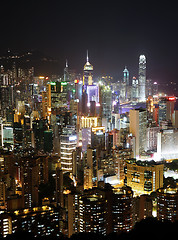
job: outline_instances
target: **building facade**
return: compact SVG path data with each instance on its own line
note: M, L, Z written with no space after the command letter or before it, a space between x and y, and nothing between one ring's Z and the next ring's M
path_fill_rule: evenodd
M126 176L127 180L127 186L131 187L134 193L134 195L149 194L154 191L155 191L159 188L163 187L163 171L164 165L162 164L154 164L144 161L146 162L136 161L138 162L127 161L127 172Z

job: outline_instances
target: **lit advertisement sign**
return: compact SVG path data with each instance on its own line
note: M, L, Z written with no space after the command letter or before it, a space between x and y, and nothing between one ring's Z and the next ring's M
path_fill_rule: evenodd
M67 82L61 82L62 87L63 86L66 86L67 84Z
M168 97L168 100L171 101L175 101L176 98L174 97Z

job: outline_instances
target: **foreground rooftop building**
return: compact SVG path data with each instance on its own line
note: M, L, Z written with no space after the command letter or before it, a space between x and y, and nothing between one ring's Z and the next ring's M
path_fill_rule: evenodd
M127 181L127 185L131 187L134 192L135 195L148 194L149 194L153 191L155 191L159 188L163 187L163 173L164 165L162 164L152 164L148 162L143 162L139 161L135 162L131 162L127 161L127 175L126 173Z

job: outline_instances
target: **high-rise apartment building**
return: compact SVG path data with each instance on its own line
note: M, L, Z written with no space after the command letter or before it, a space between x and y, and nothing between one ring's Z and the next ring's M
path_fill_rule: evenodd
M106 208L105 210L106 203L105 199L99 196L95 195L91 195L85 196L86 195L79 197L79 220L80 218L79 227L79 231L82 232L95 232L105 235L106 233L106 221L105 217L106 213Z
M127 232L131 230L133 225L133 218L132 214L133 204L132 206L133 193L130 187L124 187L114 191L113 198L112 206L113 210L112 209L113 223L113 231L116 232L124 231Z
M24 231L33 233L34 237L36 237L41 236L39 237L49 236L53 237L60 236L60 223L61 219L60 212L57 210L51 207L47 206L41 206L43 207L39 207L27 208L22 210L18 210L14 211L11 215L12 233L14 233L17 231Z
M146 100L146 93L145 89L146 83L146 59L145 55L140 55L139 60L139 101L141 102L145 102Z
M74 234L79 232L79 201L79 194L77 192L73 192L67 195L68 199L68 237L70 237Z
M140 221L148 217L152 217L153 207L153 200L151 196L147 194L143 194L143 195L138 196L133 199L133 216L134 226L135 224L135 223Z
M157 218L162 221L164 220L168 220L173 222L177 220L178 220L178 189L164 188L166 189L162 188L157 190Z

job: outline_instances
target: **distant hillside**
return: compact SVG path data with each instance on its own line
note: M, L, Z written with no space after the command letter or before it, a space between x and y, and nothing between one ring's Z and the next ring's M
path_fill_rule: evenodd
M58 74L62 74L64 65L61 61L48 56L38 51L31 51L23 52L19 53L8 50L7 52L0 56L0 65L4 65L5 71L8 69L11 69L14 62L15 62L16 66L16 68L29 68L34 67L35 71L35 75L45 75Z

